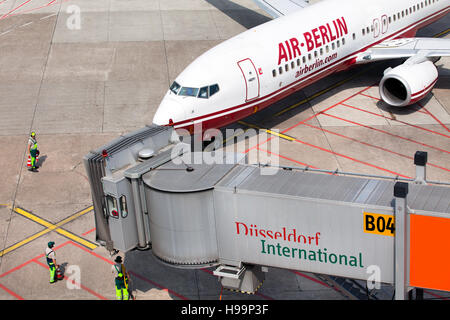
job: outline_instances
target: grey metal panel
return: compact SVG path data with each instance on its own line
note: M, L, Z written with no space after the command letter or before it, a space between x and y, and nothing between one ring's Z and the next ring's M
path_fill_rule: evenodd
M408 195L408 201L409 199L409 194L419 193L418 195L413 202L409 202L408 205L412 208L418 210L424 210L425 206L426 203L430 196L433 191L433 187L423 188L423 186L415 185L417 186L411 186L410 191Z
M391 197L392 195L394 185L393 182L384 180L374 180L377 181L376 185L370 195L366 200L365 203L377 204L381 203L382 196L389 192L391 192Z
M243 166L239 166L230 173L233 173L228 176L228 181L225 177L223 182L225 185L232 187L242 184L241 183L251 175L254 170L258 170L256 168L249 166L247 167Z
M449 188L435 186L411 185L410 188L410 192L408 195L409 206L414 209L419 210L425 211L440 212L449 212L450 198L448 192ZM410 199L414 196L413 200Z
M116 209L120 215L116 218L108 216L108 221L109 231L114 248L125 252L135 248L138 242L137 231L135 219L134 201L131 192L131 186L129 180L128 180L122 176L117 178L105 177L102 180L103 188L105 193L116 198L118 207ZM120 208L119 200L121 196L125 196L127 207L127 215L124 217Z
M440 188L433 187L430 195L426 202L425 202L423 210L426 211L438 211L438 205L441 200L444 203L444 189ZM448 201L450 199L445 199L446 200Z
M141 175L147 172L168 162L172 159L172 149L164 151L150 159L136 165L132 167L127 169L124 173L125 176L132 179L136 179L141 177Z
M234 167L234 164L213 165L199 164L193 164L188 166L183 164L176 164L172 162L169 162L151 171L143 176L143 180L147 186L157 190L172 192L193 192L205 190L213 188L216 183L229 171ZM188 167L192 167L193 171L187 170Z
M212 190L192 193L176 193L162 192L154 189L146 188L146 193L147 205L149 209L150 231L152 238L152 250L154 254L162 260L170 263L182 265L201 265L217 261L218 257Z
M224 179L217 184L216 188L234 188L251 192L284 195L351 203L374 205L380 207L393 208L393 195L394 181L370 179L357 177L338 176L327 174L285 170L280 170L273 176L261 175L258 168L249 169L245 166L238 166ZM450 204L449 188L438 186L425 186L410 184L409 207L416 210L448 213Z

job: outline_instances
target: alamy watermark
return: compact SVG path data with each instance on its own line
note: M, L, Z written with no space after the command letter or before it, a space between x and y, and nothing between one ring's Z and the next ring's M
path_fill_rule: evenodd
M81 28L81 10L79 6L75 5L69 5L67 8L66 13L70 15L67 19L66 21L66 25L69 30L80 30Z
M367 279L367 288L370 290L376 289L380 289L381 287L381 269L379 266L375 265L371 265L367 267L366 272L369 275Z
M69 265L65 271L65 273L67 276L66 287L71 290L76 289L80 289L81 287L81 270L79 266L77 265Z
M175 145L171 152L172 162L177 165L186 164L184 165L203 164L211 165L214 164L232 164L238 162L240 157L247 157L247 164L259 164L262 175L274 175L278 171L279 161L279 138L277 129L271 129L270 134L264 129L255 129L251 128L246 130L240 129L226 129L224 135L221 130L215 129L209 129L203 132L201 123L194 125L194 132L183 129L177 129L176 134L181 138L183 143ZM191 152L192 148L200 152Z

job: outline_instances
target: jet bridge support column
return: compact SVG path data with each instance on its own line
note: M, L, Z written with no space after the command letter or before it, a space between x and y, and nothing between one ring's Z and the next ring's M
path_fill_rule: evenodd
M394 207L395 215L395 274L395 300L406 300L407 298L407 255L408 250L407 241L407 204L408 184L403 182L397 182L394 186L395 208Z
M426 185L426 170L427 156L427 152L419 151L417 151L414 156L414 163L416 166L416 177L414 182L415 184L419 184Z
M141 203L139 183L138 179L131 179L131 183L134 203L135 209L135 214L137 230L138 240L138 249L144 249L148 247L146 238L144 222L143 213Z

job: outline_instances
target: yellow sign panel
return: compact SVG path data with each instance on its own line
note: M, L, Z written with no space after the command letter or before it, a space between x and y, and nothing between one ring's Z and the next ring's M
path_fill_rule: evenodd
M381 214L366 212L364 212L364 219L363 224L364 232L374 234L389 236L395 236L395 220L393 215Z

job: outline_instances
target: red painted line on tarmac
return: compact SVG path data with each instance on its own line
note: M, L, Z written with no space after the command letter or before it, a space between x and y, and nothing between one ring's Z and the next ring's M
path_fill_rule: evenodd
M174 295L184 300L190 300L180 294L179 294L174 291L163 286L157 283L138 274L130 270L129 269L129 273L134 275L139 278L147 282L152 284L157 287ZM99 255L80 245L74 242L70 241L71 244L85 251L102 260L114 266L114 262L113 262L106 258Z
M341 293L342 293L340 290L333 286L331 286L326 283L322 281L311 277L303 273L293 270L288 270L300 276L305 278L322 285L328 288L331 288L335 290L336 292Z
M360 95L373 99L378 101L382 101L382 99L375 97L373 97L373 96L362 93L360 93Z
M347 156L343 154L332 151L328 149L317 146L301 140L297 139L295 139L295 141L306 145L326 152L345 158L353 161L359 163L369 166L376 169L391 173L392 174L406 178L411 179L411 177L401 174L385 168L380 167L370 163Z
M433 149L446 153L450 154L450 152L430 145L423 143L407 138L379 129L372 127L353 121L325 113L322 114L339 120L340 120L357 125L363 127L379 132L398 138L404 140L417 144Z
M415 159L413 157L402 154L382 147L370 144L366 142L350 137L340 134L336 132L332 131L312 125L305 123L304 125L323 131L343 138L371 147L387 152L406 158L411 160ZM445 168L434 164L429 162L426 164L446 171L450 172L450 169Z
M263 149L262 149L258 147L257 149L264 152L274 155L287 160L293 162L300 164L306 167L309 167L314 169L318 169L317 167L310 165L307 164L296 160L279 154Z
M18 270L24 267L32 262L45 256L45 254L41 254L25 262L20 265L13 268L0 275L0 278L5 276ZM64 246L70 243L68 241L64 243L56 247L55 246L55 251Z
M79 244L72 241L69 241L70 244L79 248L100 259L112 265L115 263L106 258L88 249L83 246L79 245Z
M29 264L34 260L32 259L31 259L27 261L22 264L11 269L0 275L0 278L8 275L11 273L12 273L24 267Z
M323 114L327 111L347 101L373 87L375 85L371 85L353 94L345 99L342 100L331 106L304 120L303 120L296 124L288 128L281 132L283 134L300 125L316 117L321 114Z
M450 129L435 116L427 109L422 105L418 102L417 104L429 115L444 128L449 132L450 132Z
M350 108L367 113L393 121L395 121L412 127L429 132L435 134L448 138L450 138L450 136L445 134L428 129L423 127L399 120L379 114L360 108L343 103L340 105Z
M0 17L0 21L1 20L5 18L15 11L31 1L33 0L28 0L26 1L19 6L13 9L7 13Z
M31 9L26 10L11 14L10 16L12 16L29 13L44 8L57 4L64 3L62 2L72 1L70 0L63 0L59 2L56 1L58 0L53 0L45 5Z
M45 254L41 254L21 264L20 265L13 268L0 275L0 278L8 275L26 266L32 262L37 262L37 259L39 259L45 256ZM68 244L70 242L68 241L64 243L56 247L55 246L55 251L60 248ZM11 291L13 296L14 296L13 292ZM24 299L21 296L22 300ZM1 287L1 283L0 285Z
M25 300L25 299L11 290L4 286L5 285L0 284L0 288L2 289L19 300Z
M448 297L444 297L434 293L427 290L424 290L424 292L437 298L445 300L450 300Z
M281 132L283 134L304 123L320 115L344 102L345 102L359 94L368 90L374 86L376 84L374 84L365 88L350 96L343 100L342 100L335 104L307 118L288 128ZM244 153L247 153L252 150L259 147L261 145L266 143L275 137L271 137L265 141L259 143L255 146L246 150Z
M94 228L82 234L82 236L85 236L90 233L96 230L96 228Z
M155 282L132 271L129 271L130 274L132 274L140 279L149 283L155 286L176 296L183 300L191 300L182 295L177 293L172 290L165 287Z
M84 290L90 293L98 298L102 300L109 300L91 289L85 286L80 283L79 284L77 283L73 280L71 280L71 282L77 285L78 285ZM49 268L48 266L37 260L33 260L35 263L43 267L48 270ZM68 278L65 276L63 277L67 280Z

